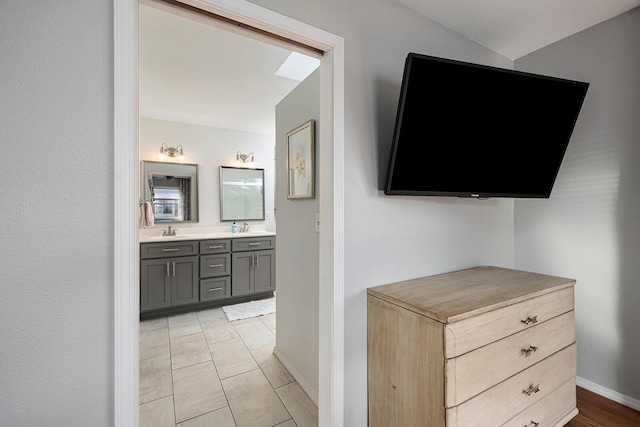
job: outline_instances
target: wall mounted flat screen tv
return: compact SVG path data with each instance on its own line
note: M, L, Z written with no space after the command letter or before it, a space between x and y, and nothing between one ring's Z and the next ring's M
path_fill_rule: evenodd
M410 53L406 60L384 192L388 195L424 195L431 196L541 198L549 198L588 88L588 83Z

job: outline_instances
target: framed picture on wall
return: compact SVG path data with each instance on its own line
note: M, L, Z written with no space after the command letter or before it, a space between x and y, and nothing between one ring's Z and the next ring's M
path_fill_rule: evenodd
M287 160L286 164L288 181L288 199L312 199L315 197L314 193L315 181L314 183L315 169L314 161L315 145L315 141L314 120L309 120L286 134L286 150Z

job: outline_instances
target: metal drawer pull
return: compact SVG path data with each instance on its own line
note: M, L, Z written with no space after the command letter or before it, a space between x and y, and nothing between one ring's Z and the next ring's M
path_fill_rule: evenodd
M176 274L176 264L177 263L173 262L173 276L177 275Z
M212 264L208 266L210 267L208 268L213 268L222 267L225 265L223 264Z
M209 249L217 249L222 248L225 246L223 245L218 245L216 246L208 246Z
M256 242L254 243L250 243L247 245L252 246L258 246L262 244L262 242Z
M526 348L521 349L521 351L525 356L526 357L530 356L533 353L537 351L538 347L533 346L529 346L529 348L524 349Z
M224 289L223 287L219 287L217 288L211 288L210 287L209 292L220 291Z
M526 389L522 391L522 392L528 396L529 396L532 394L534 394L540 391L539 384L535 386L531 385Z
M520 322L526 325L532 324L536 324L538 322L537 317L538 316L530 316L526 318L528 319L522 320Z
M164 252L168 252L179 251L179 248L163 248L162 251Z
M530 423L523 427L538 427L539 425L539 423L532 420Z
M167 270L165 271L167 271L166 275L169 276L170 276L170 266L168 261L166 264Z

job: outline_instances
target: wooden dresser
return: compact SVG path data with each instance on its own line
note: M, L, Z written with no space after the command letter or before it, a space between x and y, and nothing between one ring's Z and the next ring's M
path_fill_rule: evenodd
M494 267L480 267L440 275L368 288L368 379L369 427L540 427L563 426L578 413L576 406L576 355L574 305L574 290L575 280L534 273Z

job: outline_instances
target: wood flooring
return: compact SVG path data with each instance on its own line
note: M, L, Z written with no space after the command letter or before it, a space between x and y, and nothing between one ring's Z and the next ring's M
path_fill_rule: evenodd
M565 426L568 427L640 427L640 412L631 408L613 401L580 387L577 387L577 403L579 414Z

